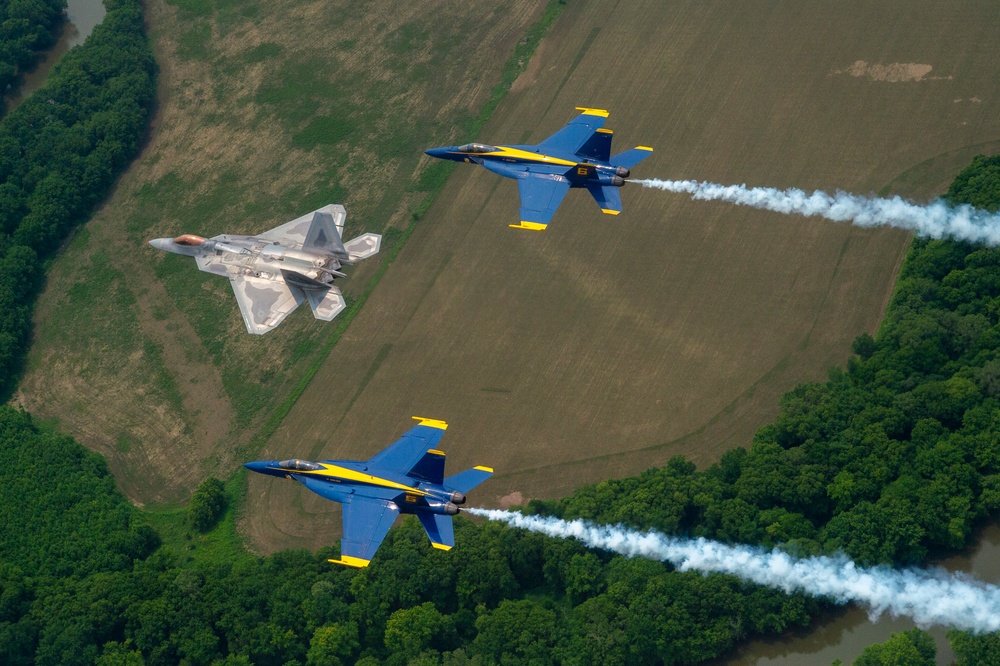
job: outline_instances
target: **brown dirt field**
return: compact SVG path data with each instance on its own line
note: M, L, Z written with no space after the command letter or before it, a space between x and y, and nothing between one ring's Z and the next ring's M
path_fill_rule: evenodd
M346 204L350 232L405 226L414 205L424 197L417 183L424 163L417 147L428 135L443 143L483 106L516 44L544 9L544 4L526 0L505 4L502 12L487 3L466 4L419 0L356 3L349 0L238 1L208 5L148 0L146 16L160 69L159 106L147 146L106 203L54 263L35 313L36 336L17 402L106 456L122 490L137 504L182 502L208 474L229 477L243 459L241 448L306 370L315 353L336 329L300 311L266 337L247 336L227 281L200 273L189 259L162 255L146 245L146 240L188 231L208 235L264 231L329 202ZM331 117L349 122L344 138L310 147L309 122ZM349 297L361 289L379 265L377 259L358 266L344 288Z
M626 186L623 215L603 217L586 192L572 191L545 233L516 232L506 226L517 219L516 186L482 169L461 166L263 454L276 457L364 458L386 446L409 427L411 414L443 419L452 424L442 442L451 473L481 463L498 471L471 499L475 504L496 505L520 498L561 496L586 483L631 474L683 453L704 467L729 448L748 444L753 432L776 415L779 397L798 383L824 379L828 367L845 364L854 336L876 330L910 237L902 233L783 216ZM617 151L639 144L655 146L655 154L635 169L636 177L689 178L754 185L890 192L925 199L939 192L964 164L965 154L1000 137L999 42L995 39L1000 7L982 3L906 2L814 4L715 0L607 2L570 2L528 70L477 139L497 143L541 140L572 118L576 105L608 108ZM290 482L253 477L242 527L260 551L331 544L340 534L339 509ZM927 63L934 76L889 83L866 76L830 75L858 63Z

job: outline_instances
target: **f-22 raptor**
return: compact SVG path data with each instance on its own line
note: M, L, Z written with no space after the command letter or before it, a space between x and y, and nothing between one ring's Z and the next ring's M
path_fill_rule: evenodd
M248 462L245 467L259 473L296 480L321 497L341 503L343 508L343 538L341 542L341 558L330 562L358 568L367 567L399 513L416 514L435 549L450 550L454 544L452 517L466 501L466 493L493 475L492 468L478 466L450 477L444 478L445 453L436 448L448 424L443 421L413 416L419 423L394 443L367 461L337 460L308 461L297 459Z
M545 229L569 189L586 187L605 214L617 215L623 210L619 189L630 175L631 168L650 155L654 149L647 146L640 146L611 157L612 130L602 128L610 112L602 109L577 107L582 113L560 130L537 145L488 145L477 143L427 149L425 153L436 158L478 164L502 176L517 180L520 196L520 223L510 227L540 231Z
M252 334L264 334L276 327L300 304L308 302L316 319L330 321L347 306L333 279L346 277L339 269L375 255L379 251L381 235L365 233L345 243L341 239L347 212L343 206L331 204L257 236L221 235L208 239L190 234L148 241L155 248L178 254L194 257L200 270L229 278L248 331Z

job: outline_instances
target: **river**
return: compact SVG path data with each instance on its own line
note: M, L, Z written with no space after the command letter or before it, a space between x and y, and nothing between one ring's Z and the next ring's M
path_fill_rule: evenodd
M849 666L867 646L886 641L891 634L913 628L915 624L907 619L883 616L875 622L870 622L864 610L853 605L833 614L810 630L776 639L754 641L747 644L731 657L716 663L725 666L780 666L829 665L837 658ZM979 534L975 545L966 553L934 562L950 571L964 571L985 582L1000 584L1000 524L992 523ZM929 630L937 646L937 664L944 666L952 663L955 658L946 638L947 628L934 627Z
M67 12L68 20L64 23L62 32L58 41L47 53L37 66L25 76L22 86L11 96L6 98L8 111L14 108L44 83L53 67L70 48L83 42L103 19L106 13L102 0L67 0Z

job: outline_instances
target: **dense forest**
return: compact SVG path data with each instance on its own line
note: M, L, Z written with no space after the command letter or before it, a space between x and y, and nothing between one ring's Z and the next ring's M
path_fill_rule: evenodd
M69 51L54 69L46 84L0 121L0 402L9 398L26 354L33 304L43 279L41 262L50 256L73 228L88 217L96 204L104 198L115 180L138 151L155 103L155 63L145 33L139 0L106 0L107 15L82 45ZM8 12L27 3L19 0L1 4Z
M5 95L18 84L21 75L35 66L45 51L57 41L60 29L64 22L66 5L66 0L6 0L0 3L0 96ZM3 105L0 101L0 114L3 110Z
M827 603L751 585L726 576L679 572L662 563L587 550L577 543L458 518L456 546L450 553L431 549L417 521L408 519L391 532L369 569L357 571L326 564L333 552L286 551L262 559L243 552L195 558L190 550L223 508L216 482L204 485L191 519L190 546L162 545L135 510L118 495L102 461L67 438L40 430L26 414L4 407L0 411L0 502L5 528L0 550L0 662L48 664L487 664L696 663L724 653L744 638L806 625ZM584 487L565 500L530 503L530 511L785 548L803 554L843 550L862 563L911 564L967 545L973 530L1000 506L1000 251L964 243L918 240L913 243L879 334L859 336L845 370L832 370L829 382L801 386L784 397L777 421L759 431L749 449L736 449L702 472L680 457L638 476ZM978 158L956 180L947 198L994 208L1000 203L1000 157ZM867 649L856 664L931 663L934 647L925 633L914 630ZM950 639L962 665L1000 662L1000 638L951 632Z

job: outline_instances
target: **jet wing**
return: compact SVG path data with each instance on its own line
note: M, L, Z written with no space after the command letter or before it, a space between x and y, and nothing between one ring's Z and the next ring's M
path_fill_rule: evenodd
M282 280L273 280L244 275L230 275L230 281L237 299L247 330L252 334L262 335L276 327L299 305L306 300L306 296L300 289L290 286Z
M447 427L446 422L418 417L413 417L421 422L415 426L394 443L367 461L370 466L376 466L382 469L406 475L417 465L430 450L435 450Z
M562 201L571 186L570 181L564 177L552 175L536 175L517 178L520 195L520 225L509 225L514 228L535 230L539 231L544 230Z
M355 493L342 502L343 516L343 537L341 541L341 559L329 561L359 568L367 566L387 534L399 513L399 507L391 499L362 496Z
M305 245L315 213L324 213L332 216L338 235L342 235L344 224L346 220L346 209L340 204L330 204L268 231L261 233L258 237L284 244L293 244L301 246Z
M575 154L583 147L597 130L603 127L609 114L607 110L581 107L576 108L582 113L571 121L563 128L538 144L538 148L543 149L543 152L556 152L560 151Z

